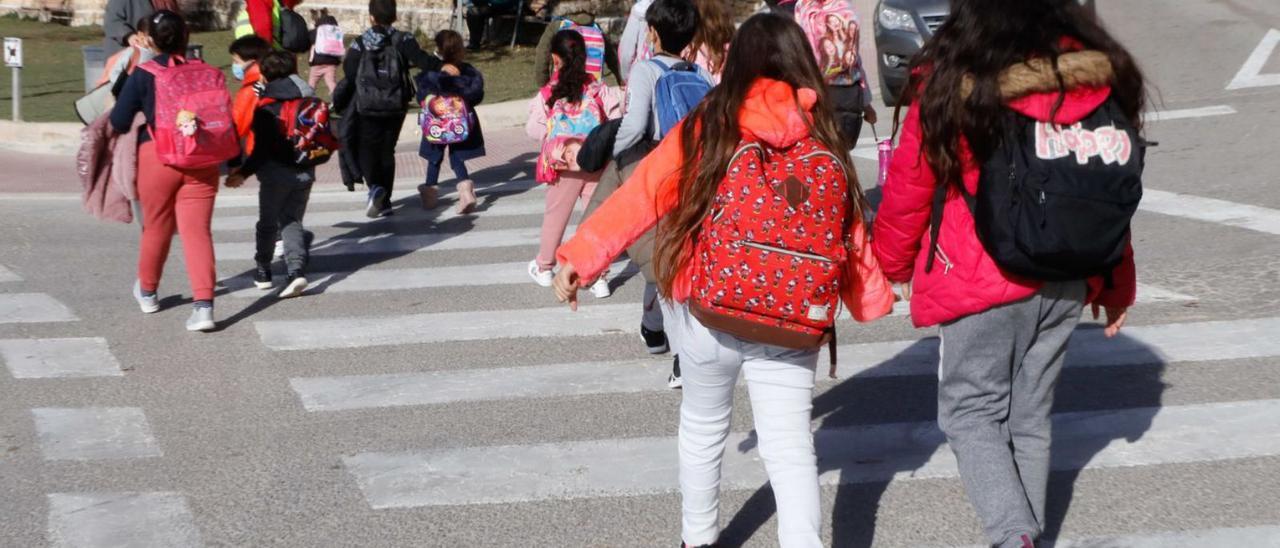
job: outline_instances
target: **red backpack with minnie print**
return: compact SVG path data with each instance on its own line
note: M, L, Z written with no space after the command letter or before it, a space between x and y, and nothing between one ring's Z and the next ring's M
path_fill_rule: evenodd
M744 143L733 156L695 244L690 311L702 324L755 342L797 349L812 349L834 341L834 322L840 307L840 285L849 257L849 235L854 204L848 179L838 157L810 137L783 151L755 143Z

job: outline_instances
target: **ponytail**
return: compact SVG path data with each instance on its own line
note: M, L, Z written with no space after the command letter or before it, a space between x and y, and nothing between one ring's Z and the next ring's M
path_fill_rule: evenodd
M551 45L551 52L562 60L562 64L552 88L550 96L547 100L547 105L550 109L558 100L564 99L571 103L579 103L587 86L590 82L590 76L586 70L587 53L585 41L579 32L572 30L562 30L554 35Z

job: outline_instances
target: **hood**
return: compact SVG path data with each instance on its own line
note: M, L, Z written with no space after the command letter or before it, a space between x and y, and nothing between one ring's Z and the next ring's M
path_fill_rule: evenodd
M260 68L257 62L252 62L246 67L244 79L242 81L242 85L252 85L261 80L261 73Z
M363 47L366 51L376 51L382 49L389 41L390 34L394 31L391 28L371 27L362 34L360 39Z
M306 96L296 83L292 78L284 78L267 83L262 94L263 98L269 98L281 102L301 98Z
M1098 108L1109 97L1114 76L1109 58L1102 51L1084 50L1061 54L1058 59L1058 70L1062 77L1067 91L1053 123L1072 124L1081 120ZM1057 79L1054 73L1052 64L1048 59L1038 58L1012 66L1002 71L999 82L1002 95L1010 108L1024 115L1047 123L1059 96ZM972 84L966 79L960 92L966 97L971 92Z
M796 91L789 83L765 78L761 78L753 84L739 112L739 124L745 136L749 135L773 148L787 148L809 135L810 131L809 127L810 113L817 101L817 91L803 88Z

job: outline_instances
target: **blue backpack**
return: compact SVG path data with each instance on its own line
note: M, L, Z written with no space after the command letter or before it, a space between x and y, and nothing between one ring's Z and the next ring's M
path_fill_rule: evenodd
M664 72L657 81L654 96L654 107L659 124L655 139L660 140L691 111L696 107L713 87L711 83L699 73L695 65L682 61L669 67L655 59L649 61L659 67Z

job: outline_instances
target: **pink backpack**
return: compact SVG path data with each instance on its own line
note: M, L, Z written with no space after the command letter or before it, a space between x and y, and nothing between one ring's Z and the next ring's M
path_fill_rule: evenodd
M535 168L535 180L540 183L555 183L561 171L578 171L576 157L579 150L591 131L608 120L604 99L607 87L593 78L585 89L582 99L576 103L571 103L562 98L556 101L547 113L547 130ZM545 103L552 95L554 80L541 89L538 97Z
M795 18L808 38L826 82L831 85L853 85L859 76L856 72L861 63L859 56L859 42L861 31L861 24L849 0L797 0L795 7Z
M230 94L227 90L223 72L199 60L188 61L171 57L167 66L151 61L138 66L155 77L155 106L154 125L150 130L160 162L175 168L188 169L211 167L240 155L240 146L233 120Z
M345 53L345 48L343 40L343 32L337 25L325 24L316 27L316 36L314 48L314 53L338 57L342 57Z

